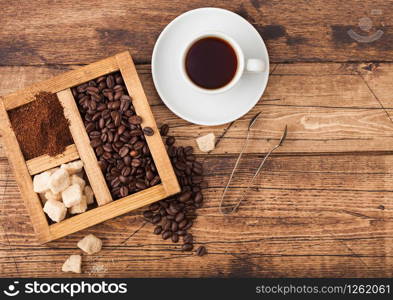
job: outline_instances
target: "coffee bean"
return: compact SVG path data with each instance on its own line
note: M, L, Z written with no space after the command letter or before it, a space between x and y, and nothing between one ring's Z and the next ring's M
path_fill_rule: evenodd
M175 138L171 136L166 139L166 144L169 145L169 146L174 144L175 140Z
M125 147L122 147L119 151L120 158L121 156L122 158L126 156L129 152L129 148Z
M144 126L143 131L146 136L153 136L154 134L154 132L152 128L150 127L145 127Z
M168 230L167 231L171 230L172 222L173 221L171 221L167 219L166 218L166 222L163 226L164 230Z
M187 232L194 224L193 220L197 217L196 210L202 206L203 202L203 196L201 190L207 187L206 183L203 179L203 168L202 164L196 161L197 157L193 153L193 147L189 146L185 147L177 147L174 145L175 141L174 137L168 136L166 140L168 154L174 167L174 170L181 187L181 192L176 196L158 202L156 209L161 217L161 222L162 230L169 232L164 235L167 238L171 237L174 243L178 242L179 236L183 236L184 243L182 247L183 251L191 251L193 248L193 235ZM157 174L152 180L152 175L149 171L156 172L153 162L148 169L144 164L146 179L145 177L146 184L151 184L153 180L159 182ZM162 125L160 130L161 136L167 136L170 127ZM202 246L197 248L197 255L204 256L207 252L206 247ZM138 145L138 150L143 154L146 150L146 143ZM130 141L135 150L138 141ZM131 127L131 130L140 129Z
M183 193L179 196L179 201L181 202L185 202L189 200L191 198L192 192L188 191Z
M172 236L172 232L168 230L164 231L162 234L162 238L165 240Z
M185 243L193 243L193 238L192 234L189 233L183 237L184 244Z
M184 227L185 228L188 222L186 219L182 220L178 225L179 229L184 229L185 231Z
M177 224L175 219L175 222L172 222L171 227L171 231L174 232L178 231L178 222Z
M159 235L162 231L162 229L163 231L162 226L158 225L160 226L156 226L154 230L154 234Z
M192 146L188 146L184 148L184 151L185 155L191 155L193 152L193 147Z
M133 136L138 136L142 135L143 131L142 133L142 130L138 129L134 129L130 131L130 135Z
M142 163L142 160L138 158L135 158L131 160L131 166L135 168L139 167Z
M143 214L144 217L149 219L150 218L153 216L153 212L151 211L145 211Z
M142 182L138 182L137 181L136 186L139 190L143 190L146 189L147 186Z
M187 243L185 244L183 244L182 249L184 251L191 251L193 248L193 244Z
M151 211L155 211L159 209L160 208L160 204L156 202L156 203L151 204L149 207L149 208Z
M156 214L152 219L153 224L158 224L161 220L161 216L158 214Z
M203 198L202 194L200 191L196 193L194 199L195 202L198 203L202 202Z
M205 247L203 246L201 246L197 248L196 253L197 256L203 256L207 254L207 251Z
M122 186L120 189L120 193L121 197L125 197L128 195L128 191L129 192L127 187L126 186Z
M164 124L161 126L160 133L162 136L166 136L168 134L169 130L169 126L166 124Z
M186 230L190 229L193 225L193 221L192 220L188 220L188 221L187 225L182 229Z
M178 224L179 222L180 224L181 220L182 222L185 216L183 212L179 212L175 217L175 220Z
M131 116L129 119L128 117L128 121L130 124L137 125L142 123L142 119L141 117L137 115L135 115Z
M177 243L179 241L179 237L177 233L173 233L171 238L173 243Z
M114 83L114 79L112 75L109 75L108 77L107 75L106 82L107 87L111 89L112 87L113 89Z
M160 181L160 177L161 176L157 175L150 181L150 185L153 186L159 183Z

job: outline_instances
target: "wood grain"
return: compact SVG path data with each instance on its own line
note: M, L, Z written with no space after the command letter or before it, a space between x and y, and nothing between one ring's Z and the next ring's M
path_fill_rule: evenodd
M279 151L284 154L340 153L345 152L379 151L390 152L393 148L392 123L389 117L392 113L393 104L389 102L390 94L388 83L393 68L393 64L385 63L377 66L370 64L296 64L271 66L274 71L270 78L266 92L256 107L232 126L215 150L215 154L236 153L241 149L249 119L261 110L262 116L255 126L251 137L252 141L246 151L256 153L266 152L280 137L285 124L288 124L289 133L286 143ZM164 106L154 89L151 77L149 65L142 65L138 70L154 115L158 124L167 123L172 127L171 132L181 145L194 144L193 138L213 131L218 137L222 135L228 126L206 127L191 124L178 118ZM33 71L45 78L63 71L46 67L41 68L35 67L13 68L0 68L0 87L10 91L9 80L4 74L16 71L22 80L15 87L34 82L30 75ZM381 102L385 108L381 108Z
M96 256L86 257L82 265L86 275L95 277L106 276L176 276L180 277L221 276L321 276L372 276L379 277L392 275L391 243L393 208L391 202L392 190L388 184L393 175L393 155L372 156L359 154L355 159L352 155L329 156L288 156L276 157L268 163L265 171L256 185L259 189L253 190L236 215L229 217L220 216L217 209L219 192L223 191L217 180L229 176L230 166L237 157L233 155L226 157L200 155L197 160L204 160L205 171L210 187L204 191L205 205L192 232L198 242L208 246L209 255L203 258L181 252L178 245L174 245L152 234L153 227L149 224L144 226L140 211L133 212L43 246L29 245L33 235L29 222L23 222L27 215L22 204L15 201L17 194L13 177L9 178L4 204L6 217L2 216L13 250L8 250L6 241L2 241L0 249L8 254L0 261L10 276L18 276L12 259L16 259L19 273L37 276L71 276L57 272L67 255L78 252L75 245L80 238L92 232L104 240L104 249ZM256 155L246 159L241 171L253 167ZM98 266L103 266L105 270L97 273ZM16 219L16 212L22 215ZM360 185L353 186L354 181Z
M178 15L191 9L202 7L220 7L228 9L241 15L251 22L265 40L272 62L325 61L393 61L392 42L393 38L391 12L393 3L384 0L364 1L352 0L343 2L338 0L323 1L323 0L300 1L282 0L265 1L259 0L204 0L174 1L164 0L129 1L123 0L114 2L97 0L86 2L71 0L56 2L40 1L22 2L17 5L11 2L1 3L2 15L0 22L2 30L0 38L0 64L6 65L86 64L125 50L130 49L137 63L145 63L150 61L155 40L166 25ZM382 38L372 43L358 43L346 33L351 29L359 35L368 36L379 30L383 31ZM359 20L369 16L373 26L369 33L359 28Z
M86 2L68 0L54 3L42 0L37 2L1 3L0 66L0 95L4 95L44 79L125 50L130 49L158 125L169 123L171 131L181 145L195 145L193 138L212 131L221 139L215 151L208 155L197 152L197 159L203 161L208 188L204 189L204 206L192 231L197 242L207 246L209 254L201 258L180 251L179 247L152 234L153 227L142 219L140 209L42 246L35 244L33 229L2 148L0 148L0 269L2 276L63 277L82 276L59 272L61 265L70 254L78 253L76 242L90 232L103 239L104 247L100 254L83 258L83 276L100 277L393 277L393 219L392 90L392 1L328 1L252 0L128 1L107 2L97 0ZM190 124L179 119L164 106L153 88L149 65L154 42L165 25L182 12L202 6L224 7L238 13L251 22L265 40L271 59L271 74L266 92L254 110L233 125L206 128ZM280 136L284 123L288 123L290 135L280 153L269 159L261 175L237 214L229 217L219 216L217 208L219 196L237 156L248 121L258 110L262 113L226 204L232 204L263 154ZM382 29L383 37L372 43L359 43L348 37L348 29L365 36ZM373 28L368 32L359 29L360 18L371 18Z
M30 175L34 175L50 169L61 165L62 164L70 162L79 158L79 154L75 145L74 144L66 147L64 152L54 157L47 155L43 155L39 157L34 158L25 162L29 171Z

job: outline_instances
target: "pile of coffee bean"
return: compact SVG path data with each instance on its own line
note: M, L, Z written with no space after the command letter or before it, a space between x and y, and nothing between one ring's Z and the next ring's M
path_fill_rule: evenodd
M108 74L73 88L72 93L77 102L87 132L91 141L91 145L94 149L101 169L114 199L118 199L156 185L161 181L144 136L151 136L155 133L151 127L141 128L142 118L137 115L120 72Z
M171 136L167 136L169 129L169 125L163 124L160 130L161 135L166 138L166 145L168 153L181 188L181 192L176 195L152 204L143 213L144 218L155 225L153 233L161 236L163 240L171 239L173 243L178 243L181 238L183 240L182 251L193 251L194 243L194 239L192 234L188 232L191 228L197 216L196 211L202 207L203 201L202 189L206 184L203 180L203 168L201 163L197 162L191 146L183 147L175 147L175 138ZM204 256L207 252L205 246L200 246L196 251L197 256Z

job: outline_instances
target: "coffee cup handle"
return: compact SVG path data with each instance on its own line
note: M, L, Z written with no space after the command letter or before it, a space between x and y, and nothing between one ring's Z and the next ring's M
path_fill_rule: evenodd
M246 64L246 70L249 72L255 73L259 73L264 71L266 66L265 65L264 61L258 59L250 58L252 59L247 59Z

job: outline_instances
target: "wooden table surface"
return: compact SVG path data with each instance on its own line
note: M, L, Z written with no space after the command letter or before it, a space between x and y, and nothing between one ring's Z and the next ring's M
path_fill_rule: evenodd
M166 122L172 127L172 133L182 145L195 145L195 137L210 132L223 137L214 152L209 155L198 153L198 159L204 162L205 172L209 187L204 192L205 202L192 232L198 242L207 246L209 255L202 257L180 251L179 247L152 234L152 225L144 223L139 210L42 246L37 244L4 150L0 147L0 277L68 277L74 275L60 272L61 266L68 255L79 252L76 246L77 241L90 232L104 240L103 250L96 256L83 256L83 276L104 277L227 277L257 276L262 277L374 277L393 276L393 38L392 1L381 0L351 1L330 0L294 1L290 0L176 1L170 0L150 1L4 1L0 2L0 95L6 94L65 71L129 49L133 56L158 124ZM166 24L185 11L204 6L224 7L240 14L255 26L266 42L271 61L271 74L266 92L253 110L233 124L215 127L201 127L182 120L169 111L158 97L151 78L150 61L155 40ZM262 117L253 129L250 143L235 184L239 187L246 182L265 152L278 141L284 125L288 124L288 136L284 145L268 162L261 175L236 214L224 217L218 213L218 200L242 145L248 122L258 111L262 111ZM348 35L348 29L367 37L382 31L382 37L370 43L357 42ZM239 188L228 197L234 201ZM366 24L371 20L373 27L367 32Z

